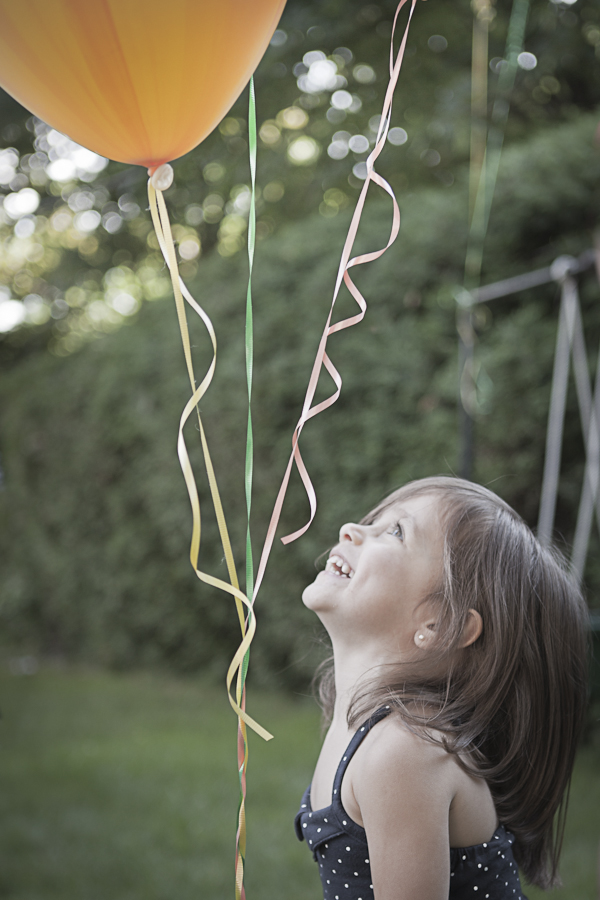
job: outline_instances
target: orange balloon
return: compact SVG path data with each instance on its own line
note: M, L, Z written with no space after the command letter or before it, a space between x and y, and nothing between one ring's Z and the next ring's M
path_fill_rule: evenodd
M126 163L154 167L187 153L211 132L240 94L268 45L286 0L59 0L0 0L0 85L26 108L74 141L103 156Z

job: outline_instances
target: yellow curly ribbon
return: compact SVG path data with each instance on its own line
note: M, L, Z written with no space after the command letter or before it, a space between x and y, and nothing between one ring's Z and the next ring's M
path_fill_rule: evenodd
M216 336L210 318L189 292L180 277L168 214L162 191L158 190L149 181L148 190L151 214L159 245L170 272L188 374L193 394L185 406L180 418L177 447L180 464L186 485L192 510L193 524L190 551L190 561L198 578L204 583L224 591L234 597L242 634L242 641L228 669L226 680L229 701L240 721L241 735L246 745L244 723L267 741L274 737L245 712L241 670L243 661L255 634L256 622L251 603L240 589L223 508L198 404L210 385L215 371L217 349ZM198 492L183 433L184 426L196 409L203 452L211 494L226 562L230 583L203 572L198 566L201 535L201 512ZM196 387L184 298L202 320L209 334L213 349L213 357L207 373L200 385ZM238 675L235 701L230 690L237 671ZM243 808L240 812L240 828L245 831Z

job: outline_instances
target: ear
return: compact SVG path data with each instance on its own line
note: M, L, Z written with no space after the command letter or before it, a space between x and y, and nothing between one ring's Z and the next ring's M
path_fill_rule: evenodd
M480 636L483 630L483 621L479 612L473 609L469 609L466 622L463 631L462 641L460 647L465 648L473 644ZM416 647L420 649L428 649L435 638L437 625L434 617L423 621L417 630L414 635L414 642Z
M482 633L483 629L483 621L479 612L474 609L468 609L467 620L463 632L463 638L460 647L465 648L475 643Z
M422 623L414 634L414 639L415 646L419 649L427 649L431 644L435 637L436 629L436 621L433 619Z

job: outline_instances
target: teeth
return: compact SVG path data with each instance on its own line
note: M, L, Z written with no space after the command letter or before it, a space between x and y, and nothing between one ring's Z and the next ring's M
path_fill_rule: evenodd
M351 578L354 576L354 572L348 564L338 555L332 554L328 559L326 565L326 569L329 573L334 574L340 577Z

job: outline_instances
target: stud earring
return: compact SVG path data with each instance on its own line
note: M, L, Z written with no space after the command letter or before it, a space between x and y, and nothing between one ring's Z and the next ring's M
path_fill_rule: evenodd
M418 637L419 640L423 640L424 639L424 635L423 634L419 634Z

